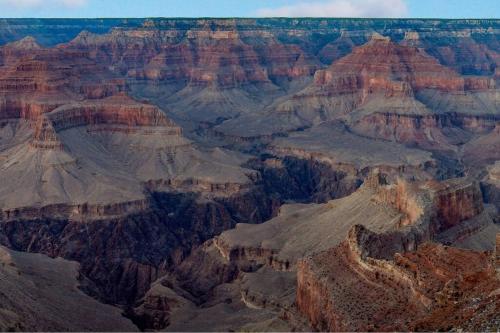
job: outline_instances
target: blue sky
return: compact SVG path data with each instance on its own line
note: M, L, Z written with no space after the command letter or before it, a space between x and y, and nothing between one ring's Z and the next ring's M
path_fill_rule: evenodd
M477 18L500 18L500 0L0 0L0 17L175 17L216 17L297 16L353 17L408 17Z

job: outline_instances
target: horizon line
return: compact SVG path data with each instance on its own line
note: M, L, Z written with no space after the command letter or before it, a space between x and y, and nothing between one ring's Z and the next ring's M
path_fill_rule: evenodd
M11 19L20 19L18 20L27 19L25 20L36 19L42 20L49 19L56 19L54 20L63 19L72 20L87 19L94 20L120 19L124 20L129 19L194 19L192 20L201 19L218 19L222 20L241 19L302 19L325 20L487 20L500 21L500 18L484 18L464 17L450 18L428 17L396 17L398 18L390 17L310 17L306 16L302 17L284 16L268 16L264 17L236 16L232 17L228 16L206 16L208 17L201 16L197 17L187 16L154 16L122 17L115 17L0 17L0 20Z

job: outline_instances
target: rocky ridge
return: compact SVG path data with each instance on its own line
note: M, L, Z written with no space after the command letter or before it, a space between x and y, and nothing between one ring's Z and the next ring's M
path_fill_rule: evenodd
M408 184L404 181L390 186L382 174L373 174L358 191L344 198L317 205L287 205L282 207L278 217L259 225L238 224L235 229L228 231L206 243L189 257L171 274L159 281L170 296L165 300L158 291L150 291L132 316L145 328L179 328L181 324L177 316L179 312L192 314L194 318L190 327L211 327L219 329L240 329L234 322L221 327L216 323L202 323L201 318L211 311L218 313L229 296L231 306L227 310L232 318L242 318L248 316L245 309L253 309L253 320L258 321L269 317L287 329L309 330L308 325L302 321L300 312L304 313L314 329L345 329L352 326L319 326L312 316L320 316L321 312L303 298L319 301L324 297L311 295L305 296L299 293L310 293L304 289L304 257L317 256L331 249L338 249L340 255L345 255L344 239L357 233L357 222L364 221L365 226L377 232L366 231L367 237L363 238L362 256L368 253L382 263L393 258L395 254L416 251L426 242L439 239L439 235L452 226L448 222L452 219L458 226L480 216L489 225L493 225L491 218L484 215L481 198L477 197L478 185L463 179L450 181L446 184L434 184L430 182L418 184ZM162 310L150 303L154 300L161 299L169 304L179 304L180 301L168 302L174 296L183 300L181 304L189 301L190 305ZM481 247L488 249L494 244L495 240L491 236ZM478 234L474 231L460 236L474 238ZM317 295L327 295L326 291L316 291ZM162 318L163 324L158 324L155 318ZM335 270L328 262L324 266ZM144 310L145 305L154 312ZM461 206L453 204L462 200ZM244 302L246 307L236 306ZM490 257L482 256L484 262ZM298 299L292 297L296 291ZM218 294L223 288L226 292ZM318 304L319 309L326 306Z
M434 330L455 328L470 329L494 329L497 318L499 281L494 274L495 268L489 254L447 247L435 244L423 244L414 251L395 255L393 260L381 260L364 247L365 244L371 244L375 236L362 226L357 226L350 231L348 239L336 248L316 255L299 263L298 273L297 306L310 320L314 328L320 330L344 330L348 329L363 330ZM472 306L476 311L469 311Z

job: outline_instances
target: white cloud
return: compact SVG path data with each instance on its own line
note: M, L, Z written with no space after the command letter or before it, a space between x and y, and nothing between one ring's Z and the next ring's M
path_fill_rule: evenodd
M340 0L308 1L303 0L298 3L274 8L262 8L257 11L257 15L263 17L366 17L370 18L377 17L385 17L389 18L404 17L408 15L408 8L405 0Z
M58 6L66 8L76 8L85 6L87 4L87 0L0 0L0 6L5 7L17 9L28 9L46 7L48 6L53 7Z
M86 5L87 4L87 0L58 0L61 4L67 7L74 8L78 7L82 7Z

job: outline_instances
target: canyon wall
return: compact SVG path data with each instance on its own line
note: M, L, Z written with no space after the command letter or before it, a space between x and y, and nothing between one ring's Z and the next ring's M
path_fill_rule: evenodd
M499 20L287 19L0 19L0 243L16 250L41 253L79 262L81 289L102 301L119 304L141 329L197 330L210 320L213 330L309 330L396 330L479 329L495 315L486 304L497 304L490 252L494 235L498 229L498 185L493 164L499 157ZM482 308L472 315L466 309L479 304Z
M308 318L315 329L323 331L356 330L376 330L380 331L437 329L441 327L481 327L481 321L485 324L489 320L493 323L495 319L495 306L483 311L481 320L475 320L474 314L467 310L470 305L470 296L475 295L477 304L498 303L498 299L488 293L498 288L499 284L487 254L483 253L444 247L434 244L424 244L414 251L395 255L393 260L378 260L370 257L370 251L363 247L370 238L365 236L367 231L360 227L354 227L346 241L336 248L301 261L298 266L297 306ZM445 317L448 312L458 314L453 318Z

